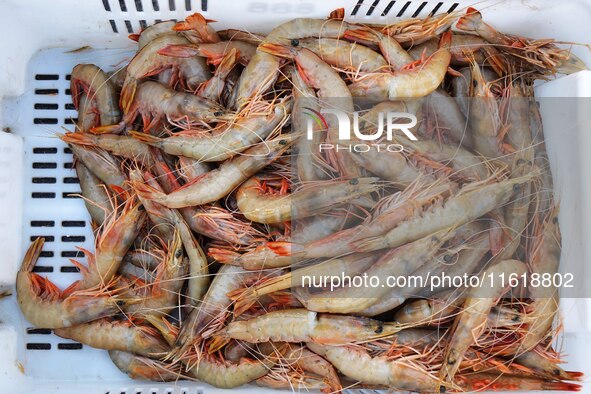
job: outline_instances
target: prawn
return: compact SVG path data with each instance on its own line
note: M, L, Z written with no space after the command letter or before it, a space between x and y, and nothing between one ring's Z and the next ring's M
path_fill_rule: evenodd
M262 223L276 223L300 219L325 212L340 204L346 203L361 196L377 191L377 178L355 178L343 181L322 181L310 185L286 195L267 195L261 184L261 179L251 178L242 184L236 195L237 204L240 211L246 218L252 221Z
M449 47L451 40L451 32L446 32L441 37L439 50L418 67L407 70L402 70L391 72L377 72L366 74L361 76L348 87L354 97L375 97L393 100L400 98L412 98L423 97L433 92L442 82L447 72L451 57Z
M148 286L132 289L131 293L142 300L140 302L125 308L125 312L133 316L144 317L147 315L154 315L158 316L167 315L176 306L185 277L188 272L188 265L182 245L181 237L178 231L175 231L171 242L168 246L166 253L163 257L162 261L156 269L156 276L154 282Z
M131 35L129 38L138 42L138 50L144 47L152 41L157 38L163 35L178 35L173 29L174 25L175 27L176 22L172 20L162 21L163 22L155 23L142 30L139 35Z
M335 257L346 254L352 251L350 243L359 239L382 235L403 221L412 217L422 210L424 206L436 199L451 194L450 185L440 182L422 188L428 184L421 180L416 182L405 191L384 197L377 203L371 216L358 225L337 232L321 238L313 238L311 242L304 243L279 241L266 243L266 247L281 256L291 256L294 262L306 258L324 258Z
M30 245L24 257L21 267L18 272L16 282L17 300L21 311L26 319L36 327L53 328L67 327L114 315L120 312L122 307L128 302L126 299L94 291L80 292L73 293L65 297L51 281L32 272L42 250L45 238L37 238Z
M235 121L223 126L221 130L214 130L213 134L205 133L196 133L189 131L174 133L171 137L161 138L138 132L129 132L138 141L161 149L166 153L174 155L180 155L207 162L220 162L230 158L263 141L284 124L289 113L290 101L284 101L276 104L269 104L267 109L260 115L239 118Z
M255 237L264 236L251 226L248 222L237 219L232 213L221 207L212 205L204 205L197 207L185 207L178 210L191 230L216 240L224 241L231 244L244 245L248 245L252 243ZM154 167L158 175L158 179L164 192L170 193L181 187L173 173L164 162L160 161L159 164ZM207 172L205 172L199 175L203 175Z
M147 167L151 167L153 163L152 157L148 145L144 144L130 136L111 134L101 134L97 135L79 132L67 133L60 138L65 142L69 144L75 144L90 147L98 147L120 157L132 160L139 164Z
M329 38L308 38L299 40L299 46L310 50L320 57L325 62L341 70L360 72L372 72L383 68L387 66L385 59L378 53L369 48L342 40ZM346 34L345 31L345 37L348 38Z
M169 356L177 361L186 357L188 352L195 342L197 343L203 338L218 330L223 324L227 316L228 310L232 302L227 294L241 287L246 283L257 278L261 273L245 271L241 268L228 265L223 265L216 275L202 300L199 308L193 308L185 321L182 322L180 331L175 344Z
M388 247L393 248L443 229L455 226L459 226L474 220L507 202L513 194L515 187L530 180L535 174L529 174L522 177L502 181L483 186L477 185L473 188L465 188L465 190L449 198L443 206L436 207L417 217L404 221L383 236L367 238L352 243L353 248L359 251L371 251Z
M457 13L452 12L423 18L414 18L398 21L392 24L380 26L381 31L393 38L404 47L411 47L422 43L438 36L445 32L450 28L457 18Z
M274 360L270 358L265 360L256 360L244 358L237 363L219 359L212 355L205 354L200 357L195 366L188 371L196 378L218 388L231 389L253 381L267 374L270 368L274 364Z
M70 87L73 105L79 112L84 114L83 118L84 122L79 122L82 131L91 131L93 126L109 125L120 122L121 114L117 102L117 97L114 86L111 83L107 74L97 66L92 64L77 64L71 72ZM94 114L94 117L89 117L90 114Z
M217 169L210 172L190 183L168 194L164 193L146 185L136 183L134 186L140 195L170 208L177 208L210 203L226 196L236 187L260 170L278 158L294 143L296 138L292 135L288 134L260 144L246 150L243 155L237 156L221 164Z
M67 294L73 292L98 286L105 286L113 279L125 255L138 235L146 217L143 207L140 203L135 202L135 198L130 198L119 211L115 212L103 226L102 231L95 239L95 253L79 248L87 257L88 263L87 267L74 260L70 261L79 268L82 274L82 279L74 283L63 292Z
M199 57L195 57L184 59L159 55L158 51L168 45L173 44L181 45L190 44L188 40L181 36L168 34L156 37L138 51L127 67L127 71L125 81L121 91L120 104L125 113L129 112L135 96L138 83L139 80L159 73L169 68L173 68L173 73L178 73L189 89L196 89L199 84L209 79L211 75L204 58Z
M506 275L512 274L520 275L526 271L526 265L517 260L503 260L490 267L481 274L480 278L482 286L468 289L461 313L456 316L452 330L452 335L447 347L444 361L440 373L441 380L452 382L467 349L478 339L485 329L487 317L491 309L508 289L500 286L497 281L486 282L491 278L502 273Z
M97 348L109 350L117 350L135 353L147 357L153 357L165 354L169 348L167 344L159 335L157 330L152 327L144 325L138 325L128 321L112 321L104 319L70 327L53 329L53 332L60 337L71 339L84 344Z
M81 192L83 197L86 208L89 213L92 220L98 227L111 215L113 210L111 197L106 187L81 161L77 161L75 165L76 173L80 183Z
M75 143L69 145L75 157L82 162L87 169L99 179L112 191L119 197L127 189L127 177L123 172L118 161L110 155L105 150L98 148L89 148Z
M238 84L236 103L238 109L242 108L248 104L255 96L264 94L276 81L279 71L279 58L262 50L260 45L255 54L244 70ZM304 18L297 18L284 23L274 28L265 38L262 44L285 44L291 41L309 37L340 38L347 29L353 29L348 23L341 21Z
M214 334L218 339L234 339L241 340L251 343L262 343L270 341L293 342L311 342L323 344L344 344L365 341L391 335L403 328L395 323L384 323L380 321L359 317L325 314L320 314L306 309L296 308L269 312L263 315L247 320L231 321L226 327Z
M528 254L528 260L530 272L540 274L557 272L560 261L561 247L561 237L558 219L559 211L559 205L554 205L547 215L533 242ZM548 336L553 322L558 310L558 290L555 286L546 287L529 287L530 297L534 300L531 305L532 311L527 315L532 319L519 347L519 353L529 351Z
M322 277L328 277L331 275L345 275L354 276L364 272L380 257L373 254L354 254L343 257L334 258L315 264L292 270L291 272L266 280L252 287L237 289L228 294L235 301L234 310L234 314L237 316L249 309L258 298L264 295L304 285L304 278L309 276Z
M411 359L402 358L391 360L384 356L372 357L364 350L353 346L331 346L314 343L307 343L306 346L326 359L343 374L348 377L366 384L382 386L400 390L422 392L438 392L440 381L419 365L412 363Z
M225 54L217 66L213 77L201 85L197 91L197 95L213 101L220 102L226 79L238 61L239 55L236 49L232 49Z
M108 351L110 358L117 367L124 373L128 375L131 379L155 381L156 382L175 382L181 379L190 379L190 377L182 374L179 366L170 365L164 362L141 356L128 352L113 350Z
M502 34L483 21L481 13L472 7L468 7L465 15L458 19L457 28L464 31L477 34L490 43L496 45L505 53L513 57L516 63L525 71L533 71L542 76L557 71L567 73L571 73L587 69L586 65L579 59L574 56L568 49L562 49L555 45L553 39L540 39L536 40L523 37Z
M562 391L581 391L581 386L577 384L562 382L551 381L533 377L513 376L505 374L481 373L471 373L473 374L459 375L456 378L455 383L460 387L462 391L470 392L489 391L510 391L508 390L523 391L553 390Z
M317 90L318 99L322 102L347 113L352 113L354 109L351 94L347 86L336 71L313 52L305 48L300 48L299 41L292 43L298 46L291 46L269 43L264 43L259 46L258 51L266 52L278 57L293 59L304 81ZM336 155L335 159L341 177L357 177L361 176L361 171L351 157L351 152L345 150ZM327 122L327 142L338 143L340 139L337 125L331 116L331 120Z
M313 181L326 178L327 176L323 159L316 149L325 137L326 130L320 125L314 122L312 138L300 138L296 145L298 151L295 163L299 181ZM308 118L304 110L320 111L320 104L315 91L309 86L295 67L289 73L293 87L292 92L294 100L291 117L291 124L293 132L304 133L308 126Z
M377 43L381 53L387 62L389 66L395 69L399 69L409 64L414 60L404 48L394 39L388 35L372 29L370 28L363 29L347 30L344 34L345 38L357 41L373 43ZM363 71L360 68L359 71Z
M133 123L137 116L141 114L144 125L144 131L152 130L166 117L170 119L185 121L188 126L196 122L214 122L220 120L225 112L220 105L210 100L184 92L178 92L154 81L146 81L139 84L132 102L120 123L113 125L100 127L100 132L116 132L124 129Z
M438 233L402 246L392 250L384 255L366 271L364 275L381 278L389 276L394 277L409 275L426 260L431 259L443 244L454 235L454 231L445 230ZM378 302L390 289L384 285L370 288L364 287L357 288L343 287L329 293L322 293L298 298L309 311L337 313L358 313Z
M210 64L218 66L229 53L235 52L234 59L244 65L248 64L256 52L256 45L247 42L239 41L222 41L215 43L204 43L188 45L179 45L171 44L157 51L160 55L184 58L196 56L205 57Z
M215 43L220 41L220 38L215 29L208 24L216 21L207 19L201 13L194 13L194 14L187 16L184 21L177 22L172 29L177 32L182 32L186 33L187 38L194 42Z

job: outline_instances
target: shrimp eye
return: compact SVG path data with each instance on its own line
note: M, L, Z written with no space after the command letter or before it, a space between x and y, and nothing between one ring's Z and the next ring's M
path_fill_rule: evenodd
M352 185L356 185L359 184L359 180L356 178L352 178L354 179L351 179L349 183Z
M452 256L450 254L446 254L443 256L443 260L446 262L449 262L451 260Z
M525 163L526 162L525 160L520 158L521 159L518 159L516 164L519 165L521 165Z
M141 211L145 211L145 207L143 205L139 205L138 210Z
M517 322L520 320L520 316L519 315L515 315L512 319L512 321Z
M281 145L286 145L287 143L287 141L285 140L280 140L279 143Z
M223 112L221 111L217 111L212 114L216 117L219 117L223 115Z
M472 82L473 87L476 88L477 86L477 82L478 81L474 80Z
M554 217L552 220L553 224L557 224L559 219L557 218L559 217Z
M118 300L116 303L117 306L123 306L125 305L125 301L121 300Z
M555 369L554 371L553 369L553 373L558 376L560 375L560 371L559 369Z
M379 325L375 330L374 332L377 334L381 334L383 331L383 326L381 325Z
M444 393L446 392L446 388L443 386L441 386L440 389L440 393Z
M299 40L297 39L293 39L291 40L291 44L294 48L295 47L299 46Z
M517 193L518 192L521 190L521 186L516 184L517 185L513 185L513 191Z
M177 259L181 257L182 255L182 250L180 249L178 250L177 250L175 254L175 258L177 258Z

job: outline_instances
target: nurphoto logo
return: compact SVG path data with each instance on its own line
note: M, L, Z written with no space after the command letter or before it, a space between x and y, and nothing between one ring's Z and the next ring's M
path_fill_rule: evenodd
M307 112L303 112L309 117L307 124L307 140L314 140L314 123L322 130L327 130L329 125L324 115L331 115L336 117L338 128L338 141L324 142L319 144L318 148L320 152L327 150L346 151L361 153L374 149L379 151L400 152L404 150L403 146L397 143L391 143L394 139L394 133L402 132L410 140L417 141L416 136L409 130L417 125L417 117L411 113L397 112L379 112L375 129L367 128L360 130L359 114L356 110L352 115L352 120L347 112L335 109L323 109L319 111L306 107ZM353 131L353 139L351 131Z

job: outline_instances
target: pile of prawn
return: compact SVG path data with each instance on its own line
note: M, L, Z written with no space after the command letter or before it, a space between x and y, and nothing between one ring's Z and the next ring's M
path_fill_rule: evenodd
M333 393L348 388L390 389L423 392L507 390L579 390L582 373L565 371L553 342L560 330L557 289L496 286L430 289L425 287L315 288L300 286L304 277L312 275L385 276L474 275L485 278L492 274L557 273L560 256L559 202L555 200L540 118L532 89L533 80L584 69L584 64L552 40L535 40L503 34L484 22L480 13L470 7L466 12L403 21L387 27L347 23L337 11L327 19L293 19L264 35L237 30L215 31L213 22L196 13L181 22L160 22L130 37L138 42L138 51L125 67L108 74L93 64L77 64L71 75L72 99L78 113L76 130L59 136L71 147L83 197L97 235L93 251L82 249L88 264L73 260L83 277L64 290L32 271L45 243L41 237L31 243L17 277L17 299L23 314L34 326L53 329L54 334L106 350L117 367L132 378L157 381L196 380L226 389L250 383L268 387ZM391 139L405 148L401 151L318 150L319 144L344 145L334 117L326 115L311 123L306 112L316 114L331 105L349 113L359 109L360 132L373 133L383 111L416 115L415 140L394 132ZM372 101L362 109L353 102L356 96ZM367 142L355 133L350 142Z

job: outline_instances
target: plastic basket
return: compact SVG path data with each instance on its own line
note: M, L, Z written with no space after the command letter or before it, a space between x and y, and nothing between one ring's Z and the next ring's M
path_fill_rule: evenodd
M109 72L133 53L134 47L127 35L159 20L180 19L193 12L201 12L217 22L214 26L220 29L232 27L264 32L293 17L325 17L333 9L345 7L348 20L384 23L401 18L420 17L449 11L473 4L484 11L485 19L503 31L537 37L552 37L566 41L586 42L591 36L591 1L510 0L487 3L467 1L459 3L447 1L333 0L316 1L306 0L52 0L2 0L0 4L0 137L0 292L13 289L21 258L32 237L45 236L47 243L36 269L62 287L79 278L68 258L80 257L75 246L91 247L93 242L89 219L81 199L71 196L80 190L76 175L71 168L72 154L54 134L71 127L76 114L69 93L69 73L76 63L93 62ZM192 394L219 391L204 384L185 382L161 384L132 381L112 364L106 352L56 337L48 330L33 329L17 308L15 296L0 300L0 393L168 394ZM585 264L591 256L591 183L589 179L591 136L580 127L561 129L561 122L578 112L554 114L551 109L542 105L548 148L558 194L562 202L563 260L568 264ZM591 372L587 359L591 351L591 302L586 299L562 299L561 306L565 320L563 349L568 359L567 369ZM538 97L591 97L591 72L582 72L539 85ZM590 52L576 47L575 52L591 65ZM235 389L242 393L262 391L257 386ZM591 392L591 385L585 385L585 392Z

